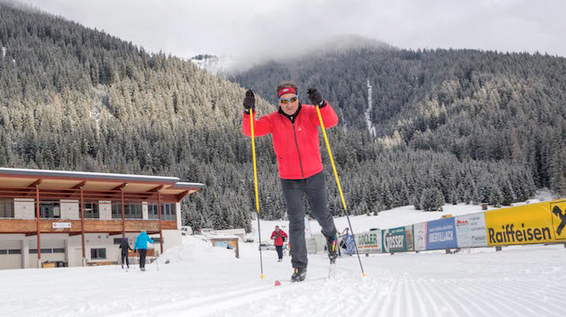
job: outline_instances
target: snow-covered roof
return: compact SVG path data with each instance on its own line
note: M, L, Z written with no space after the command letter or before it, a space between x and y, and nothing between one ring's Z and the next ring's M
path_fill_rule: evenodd
M6 168L0 168L0 190L4 190L9 197L19 198L28 194L25 189L38 186L45 196L49 190L54 200L63 197L70 197L79 190L90 191L89 198L93 199L97 198L101 200L110 199L119 199L122 192L126 195L125 199L134 199L155 200L157 191L166 199L174 201L179 201L188 194L193 193L205 187L205 185L200 183L180 182L179 178L175 177L126 174L99 173L76 171L45 170Z
M15 175L39 177L66 178L79 178L105 180L121 180L142 181L178 183L180 179L175 177L153 176L126 174L102 173L70 171L52 170L27 169L5 168L0 168L0 175ZM191 183L182 183L186 185Z

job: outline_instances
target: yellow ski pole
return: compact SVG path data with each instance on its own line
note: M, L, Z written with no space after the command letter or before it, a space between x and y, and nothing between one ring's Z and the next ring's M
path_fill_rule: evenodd
M258 188L257 181L257 172L256 163L255 146L254 127L253 122L254 114L253 109L250 109L250 118L251 136L252 144L253 162L254 174L255 196L256 206L258 225L259 247L260 255L260 259L261 279L264 279L262 259L261 238L260 222L259 215L260 217L259 208Z
M339 179L333 158L333 157L326 133L325 128L320 111L319 106L316 106L318 116L322 129L326 145L329 155L334 174L339 191L342 203L345 211L349 226L351 232L354 240L354 243L361 270L364 277L366 276L364 271L355 240L355 237L350 220L349 215L343 194Z

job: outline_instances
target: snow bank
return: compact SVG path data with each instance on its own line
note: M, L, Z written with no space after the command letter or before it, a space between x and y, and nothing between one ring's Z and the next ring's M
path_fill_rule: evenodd
M206 262L210 261L229 262L236 261L235 255L233 250L215 247L213 247L211 241L205 241L205 236L183 236L183 244L172 248L163 253L161 257L162 262L168 260L173 263L176 262Z

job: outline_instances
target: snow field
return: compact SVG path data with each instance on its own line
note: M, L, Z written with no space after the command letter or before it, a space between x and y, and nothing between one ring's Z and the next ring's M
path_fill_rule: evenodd
M212 247L210 242L203 241L196 236L184 236L184 245L173 248L162 255L158 272L156 264L148 264L146 273L133 267L126 271L117 266L100 267L12 270L0 271L3 299L0 305L1 316L268 316L274 314L289 316L506 316L566 316L566 307L563 303L563 287L566 283L566 250L563 245L537 245L504 247L502 252L495 252L494 248L464 250L455 254L447 254L443 251L371 255L361 258L367 277L363 277L356 256L345 256L337 260L336 279L327 279L329 261L324 254L310 255L307 279L301 283L290 283L292 269L288 255L279 264L275 251L263 251L264 279L260 279L258 243L240 243L240 259L235 259L233 250ZM372 217L364 216L352 217L354 229L360 232L376 227L384 228L439 218L444 213L423 213L404 207ZM455 206L455 210L445 210L453 215L478 211L478 206ZM271 233L273 222L265 221L260 225ZM338 228L347 220L339 217L336 221ZM316 224L311 224L313 232L317 232ZM281 282L282 286L273 286L276 280Z

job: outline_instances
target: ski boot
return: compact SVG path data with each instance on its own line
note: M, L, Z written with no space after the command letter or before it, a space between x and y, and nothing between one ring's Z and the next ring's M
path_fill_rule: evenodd
M294 272L291 278L291 282L301 282L305 280L306 276L306 268L302 268L298 267L294 269Z
M328 253L329 259L331 264L334 264L338 255L338 250L337 237L335 236L327 240Z

